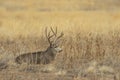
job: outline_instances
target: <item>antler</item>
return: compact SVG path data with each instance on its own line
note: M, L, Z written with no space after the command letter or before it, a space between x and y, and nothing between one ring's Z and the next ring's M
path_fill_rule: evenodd
M46 37L50 45L52 44L51 40L50 40L54 35L55 34L51 35L51 31L50 30L48 34L47 28L46 26L45 33Z
M48 32L47 30L47 26L45 30L46 36L46 37L50 45L53 43L51 42L56 43L58 40L59 39L64 35L63 32L61 33L62 34L57 37L57 26L55 30L55 32L51 26L50 29L52 30ZM53 37L55 36L55 40L53 41L49 40ZM51 36L51 32L53 33Z
M56 38L54 42L56 43L64 34L62 31L61 34L57 37Z
M57 34L57 27L55 32L52 28L53 27L49 28L52 30L50 31L48 33L47 28L47 26L45 30L46 36L46 37L50 45L52 44L52 41L50 39L55 36L56 38ZM52 31L53 34L51 36L51 31Z
M57 35L57 26L55 31L54 31L51 26L51 30L56 37Z

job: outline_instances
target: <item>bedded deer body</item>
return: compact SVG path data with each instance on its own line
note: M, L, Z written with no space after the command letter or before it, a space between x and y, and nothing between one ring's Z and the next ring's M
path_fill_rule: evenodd
M62 32L60 36L57 36L57 28L55 33L54 31L51 27L51 31L54 33L51 35L50 36L50 31L47 35L47 28L45 32L46 32L46 36L48 41L50 45L49 46L45 51L41 51L30 53L20 54L22 55L17 56L15 60L16 62L16 63L20 64L24 63L31 64L47 64L54 60L57 53L61 52L62 50L59 46L59 42L58 41L63 35L63 34ZM49 40L54 37L55 38L54 41Z

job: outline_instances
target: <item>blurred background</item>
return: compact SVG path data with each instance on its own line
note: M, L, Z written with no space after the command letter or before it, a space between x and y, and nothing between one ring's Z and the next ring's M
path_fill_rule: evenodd
M120 1L118 0L58 0L34 0L0 0L0 35L5 37L14 37L20 35L26 36L29 35L41 35L42 31L43 31L44 27L51 27L49 26L56 27L60 27L59 30L66 31L69 35L69 33L73 33L77 32L81 30L85 32L87 31L96 32L105 32L111 29L111 30L118 29L120 24Z

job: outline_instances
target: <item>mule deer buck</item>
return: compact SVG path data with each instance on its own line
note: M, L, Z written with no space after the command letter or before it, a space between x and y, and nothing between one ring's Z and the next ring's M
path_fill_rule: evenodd
M62 48L59 47L59 43L61 39L60 38L65 34L61 33L58 37L57 34L57 27L56 30L53 30L51 27L51 31L48 32L46 27L45 31L45 33L48 43L49 41L49 47L44 51L40 51L31 53L27 53L19 55L20 56L16 57L15 62L19 64L25 63L30 64L48 64L49 63L55 59L56 54L62 51Z

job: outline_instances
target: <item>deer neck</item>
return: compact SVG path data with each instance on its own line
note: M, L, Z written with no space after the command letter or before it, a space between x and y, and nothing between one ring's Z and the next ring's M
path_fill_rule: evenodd
M53 51L51 47L48 47L45 53L50 56L54 58L55 57L55 53Z

